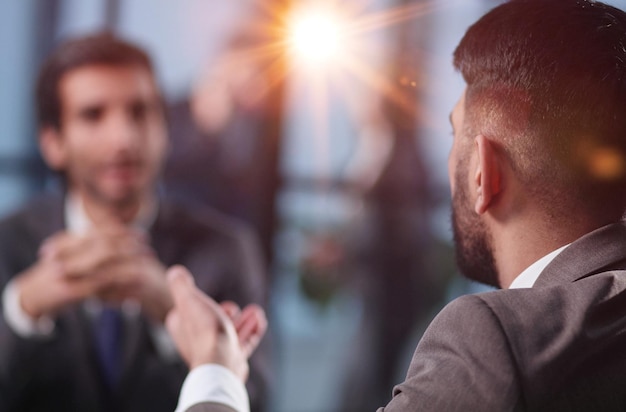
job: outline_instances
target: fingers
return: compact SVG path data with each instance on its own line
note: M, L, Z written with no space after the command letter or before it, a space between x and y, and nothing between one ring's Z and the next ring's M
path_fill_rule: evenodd
M114 227L107 230L93 230L84 235L76 235L65 232L60 233L46 240L40 249L39 253L42 260L55 261L60 265L62 274L68 277L79 277L91 275L98 270L104 269L108 266L122 260L153 254L146 241L147 237L140 232L123 228Z
M166 328L169 332L171 336L176 337L180 336L181 332L180 331L180 325L181 325L179 313L175 310L170 310L165 319L164 323Z
M250 357L262 339L267 329L268 323L263 309L257 305L248 305L240 314L236 327L237 333L241 347L247 358Z
M60 275L53 262L40 261L25 271L17 275L16 280L20 294L22 307L32 318L37 318L43 315L53 315L65 307L94 294L101 286L99 277L88 277L73 279L68 279Z
M167 282L174 301L174 306L166 317L165 323L181 354L191 368L206 363L216 363L227 367L245 382L248 374L248 358L257 347L267 328L267 322L263 310L257 305L247 306L242 312L235 303L227 301L219 305L197 288L189 271L181 266L174 266L167 271Z
M169 289L165 274L165 268L159 261L152 257L148 256L136 256L132 257L121 257L114 262L112 262L105 267L94 272L93 276L103 278L109 289L134 290L138 292L156 289L166 291L169 297Z
M170 310L165 319L165 326L172 337L181 355L190 368L194 366L198 363L196 354L198 350L194 345L202 343L210 351L214 343L214 339L210 336L207 338L206 332L212 333L213 326L207 325L206 328L199 329L195 316L189 313L190 311L189 306L192 300L196 298L193 290L195 286L193 278L186 268L182 266L174 266L166 271L166 277L169 289L175 306ZM202 316L201 319L206 322L210 322L210 316Z
M133 298L139 302L147 314L154 320L158 322L163 322L168 311L173 307L174 303L165 274L165 268L159 261L152 257L146 256L129 259L119 265L115 265L115 269L114 275L111 280L112 289L117 290L123 295Z
M231 320L221 307L197 288L190 273L183 266L174 266L167 271L167 277L168 285L174 301L174 306L166 318L166 324L183 357L191 368L204 363L219 363L235 371L243 370L241 359L237 335ZM236 307L226 305L229 311L235 312Z
M237 304L231 301L225 301L220 303L221 307L234 324L240 345L246 356L246 358L250 357L258 345L267 330L268 323L263 309L257 305L249 305L241 310Z
M166 285L163 279L163 267L148 264L151 259L146 234L119 226L113 225L109 228L92 230L84 235L78 235L63 231L56 234L45 241L40 248L38 262L28 270L20 274L20 289L24 306L34 318L44 314L53 314L67 306L90 297L96 296L110 302L120 302L128 297L135 297L141 295L141 288L148 284L145 288L164 308L159 313L161 321L170 305L166 306L168 294ZM154 274L150 277L145 273Z
M193 277L185 267L180 265L176 265L167 270L166 275L168 284L174 301L177 306L186 301L189 297L193 295L193 291L195 284Z
M217 324L221 327L228 327L231 322L219 305L197 288L193 277L189 271L183 266L178 265L170 268L167 272L168 285L175 305L181 316L186 319L186 323L192 326L208 320L207 316L213 315Z
M241 310L237 304L232 301L224 301L219 304L229 318L236 324L236 322L240 315L241 311Z

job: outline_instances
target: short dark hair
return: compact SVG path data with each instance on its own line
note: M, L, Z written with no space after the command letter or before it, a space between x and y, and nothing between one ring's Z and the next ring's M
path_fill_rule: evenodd
M611 6L591 0L512 0L493 9L469 29L454 53L454 65L462 74L467 84L466 99L466 115L471 128L473 133L492 133L510 159L518 176L551 213L566 214L568 208L581 208L587 213L597 214L599 219L614 218L622 213L626 205L626 13Z
M147 53L137 46L121 39L108 32L104 32L83 37L71 39L61 44L46 60L40 70L36 86L36 99L37 119L40 128L51 126L57 129L61 128L61 104L59 92L59 84L63 75L70 71L84 66L101 64L106 65L118 66L135 65L146 69L154 77L154 73L151 61Z

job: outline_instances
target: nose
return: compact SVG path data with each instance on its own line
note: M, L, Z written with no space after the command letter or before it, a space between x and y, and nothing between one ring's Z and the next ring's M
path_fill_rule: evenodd
M126 110L119 110L111 118L109 129L109 137L115 145L116 149L120 151L131 151L138 150L141 145L141 126Z

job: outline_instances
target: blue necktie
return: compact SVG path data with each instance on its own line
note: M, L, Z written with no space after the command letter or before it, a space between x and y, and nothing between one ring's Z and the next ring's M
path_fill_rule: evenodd
M112 308L104 307L100 315L96 318L95 327L95 334L96 350L105 381L110 388L114 387L118 381L121 370L121 351L122 317L120 311Z

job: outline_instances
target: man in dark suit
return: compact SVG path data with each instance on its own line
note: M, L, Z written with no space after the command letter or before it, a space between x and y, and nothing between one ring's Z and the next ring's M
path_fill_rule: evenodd
M469 29L455 52L453 61L468 85L450 116L455 136L449 159L449 171L453 204L453 228L459 267L466 276L505 289L461 298L452 302L433 320L416 350L404 382L394 388L392 401L379 411L625 411L626 405L626 224L621 220L626 206L626 13L593 0L513 0L492 10ZM185 272L176 268L169 276L176 303L167 324L191 365L214 362L228 366L241 380L250 334L236 333L221 309L200 296ZM182 393L180 407L195 411L246 410L239 404L192 396ZM197 336L207 333L202 342L179 343L192 329ZM202 326L193 320L211 314L220 331L205 318Z
M65 192L41 197L0 222L0 289L2 293L2 315L0 319L0 411L173 411L187 369L162 323L173 302L165 280L165 268L176 263L192 267L201 290L221 300L228 299L242 305L265 302L264 274L256 242L247 229L211 211L194 209L171 201L167 196L157 193L156 182L168 148L162 101L147 54L135 46L106 34L75 39L61 45L49 58L39 74L37 97L41 152L48 165L63 176ZM262 405L268 369L266 354L262 353L252 362L251 389L256 407Z

